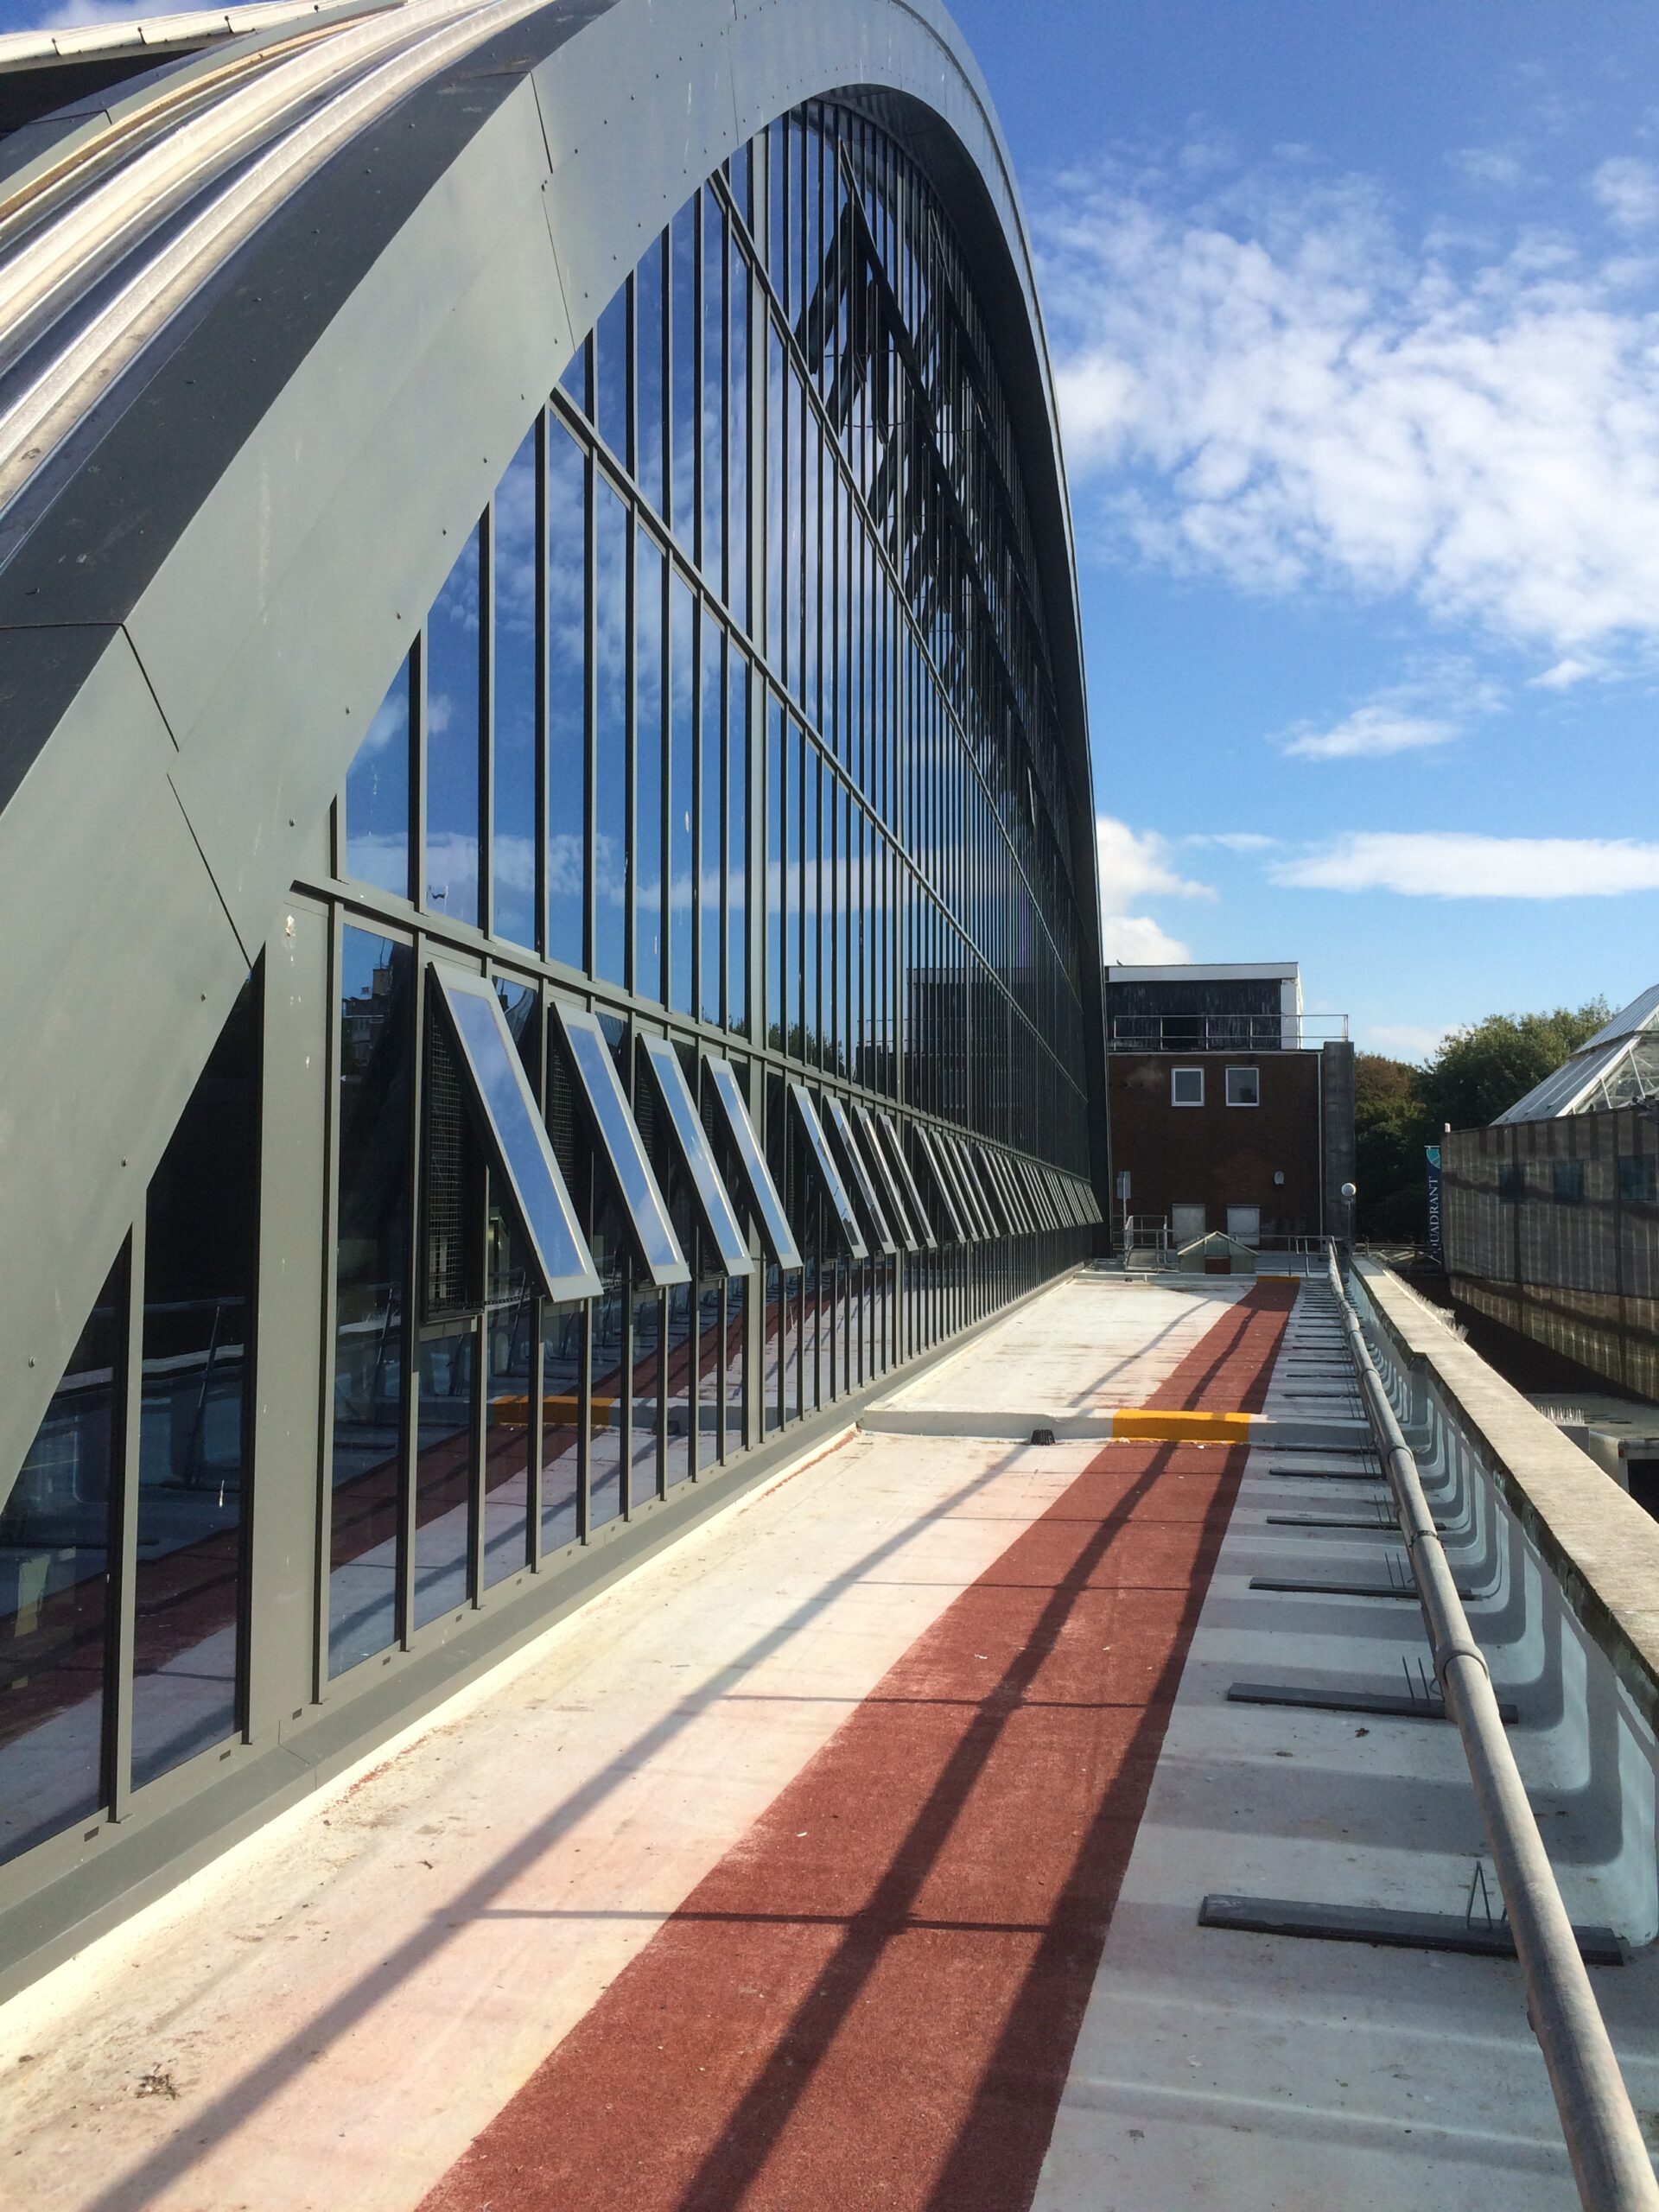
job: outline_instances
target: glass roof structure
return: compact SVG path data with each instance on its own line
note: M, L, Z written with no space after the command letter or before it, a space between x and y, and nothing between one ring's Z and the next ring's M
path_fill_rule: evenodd
M1659 986L1647 988L1592 1035L1566 1062L1496 1120L1495 1126L1617 1109L1659 1096Z

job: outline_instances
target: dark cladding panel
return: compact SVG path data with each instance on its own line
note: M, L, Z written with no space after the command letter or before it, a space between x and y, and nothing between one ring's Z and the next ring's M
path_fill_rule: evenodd
M474 1119L546 1295L559 1302L597 1296L601 1285L493 984L484 978L435 964L431 970L437 996L468 1082Z
M556 1000L554 1010L576 1082L576 1089L601 1158L608 1163L614 1186L626 1212L642 1262L658 1287L690 1282L690 1269L674 1230L666 1202L657 1182L599 1020L593 1014Z
M802 1083L792 1081L788 1088L809 1147L812 1165L849 1251L855 1259L867 1259L869 1251L860 1229L851 1201L830 1151L828 1140L809 1092Z
M750 1204L759 1221L764 1243L775 1263L785 1271L800 1270L804 1263L745 1103L735 1071L726 1058L710 1055L705 1062L715 1098Z
M664 1108L673 1138L687 1172L706 1230L719 1255L721 1270L728 1276L747 1275L754 1270L744 1236L719 1173L674 1046L664 1037L643 1039L644 1054Z

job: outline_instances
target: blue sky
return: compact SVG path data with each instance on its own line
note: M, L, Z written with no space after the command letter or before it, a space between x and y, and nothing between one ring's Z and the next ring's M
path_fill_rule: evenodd
M1603 992L1617 1004L1659 976L1659 13L1637 6L1453 0L960 0L957 11L997 99L1039 244L1078 537L1109 947L1122 957L1300 958L1309 1004L1351 1014L1360 1043L1414 1057L1454 1023Z
M1078 539L1109 954L1120 958L1300 959L1309 1007L1351 1014L1360 1044L1416 1058L1453 1024L1603 993L1617 1006L1659 974L1659 10L1592 0L957 0L1007 130L1039 248ZM0 28L129 13L102 0L0 0Z

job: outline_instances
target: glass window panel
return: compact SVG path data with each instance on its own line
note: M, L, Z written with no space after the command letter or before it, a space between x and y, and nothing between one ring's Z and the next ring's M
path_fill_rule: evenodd
M670 570L670 692L666 920L669 941L669 1005L677 1012L693 1012L693 934L696 923L695 900L696 714L698 683L694 640L696 616L694 595L677 570Z
M705 603L702 612L697 744L696 842L694 873L697 893L697 1009L703 1022L717 1026L722 1019L721 988L724 821L722 781L726 750L722 724L724 690L724 632Z
M621 1515L622 1446L626 1392L623 1387L629 1270L620 1212L608 1195L595 1194L591 1243L603 1285L601 1298L594 1305L590 1361L592 1379L591 1421L588 1440L588 1527L590 1533Z
M232 1734L238 1726L241 1675L241 1570L248 1500L255 1249L258 1205L259 994L251 978L218 1039L148 1190L146 1210L132 1699L132 1782L136 1788Z
M541 1492L541 1547L544 1558L577 1540L581 1453L579 1414L584 1340L584 1308L575 1304L543 1306L542 1384L543 1427Z
M775 1050L785 1048L785 978L787 953L785 933L784 811L785 804L782 709L769 688L766 694L766 783L767 817L766 854L766 917L765 942L766 977L767 1040Z
M412 658L405 659L363 739L347 775L345 799L346 874L350 877L408 898L410 894L410 772Z
M698 237L697 203L695 194L673 216L669 236L671 461L670 496L673 533L688 557L694 557L698 506L697 460L701 405L697 362L699 326L696 276Z
M591 416L593 405L589 380L594 349L591 336L576 349L560 379L558 388L582 413Z
M728 1140L738 1180L760 1224L764 1244L779 1267L788 1271L804 1264L779 1191L747 1110L739 1078L729 1060L709 1055L704 1063L721 1125Z
M664 869L664 598L665 559L656 542L642 526L637 536L634 610L635 631L634 815L635 818L633 988L641 996L659 1001L664 997L665 875Z
M595 823L593 861L594 877L594 976L619 983L626 982L626 921L629 896L627 804L628 573L628 514L622 501L602 474L596 477L594 640L595 701L594 761Z
M930 1249L938 1243L923 1200L923 1192L905 1152L905 1143L890 1113L879 1113L872 1117L880 1135L880 1142L887 1150L887 1162L903 1194L918 1235Z
M857 1217L810 1094L800 1082L791 1082L788 1087L807 1146L810 1166L817 1179L821 1192L853 1258L867 1258L868 1249L859 1226Z
M664 1380L663 1294L654 1289L635 1296L632 1315L632 1405L629 1508L634 1511L662 1493L663 1462L660 1415Z
M749 620L750 502L749 460L751 434L749 380L751 281L749 265L740 241L733 236L729 250L728 353L727 466L728 469L727 589L728 603L741 623Z
M634 274L636 342L636 374L635 474L643 498L666 519L664 472L665 359L665 258L662 235L653 238Z
M836 1141L836 1148L876 1248L890 1255L897 1248L888 1217L869 1166L843 1105L833 1094L824 1094L824 1117Z
M629 435L631 411L630 285L625 282L602 311L595 330L596 424L601 436L622 467L629 467L632 444Z
M689 1478L696 1470L695 1386L699 1345L694 1326L699 1304L691 1285L670 1289L664 1299L666 1334L664 1353L662 1388L665 1402L666 1427L664 1459L664 1483L665 1491ZM718 1289L713 1294L718 1303Z
M702 511L701 567L710 588L717 594L722 590L725 499L724 466L727 405L724 381L727 250L725 215L716 192L706 188L700 195L702 215L702 354L700 391L702 455Z
M765 657L775 670L783 666L784 577L786 556L785 508L785 379L783 347L780 335L769 315L766 321L766 380L765 587L766 602Z
M480 977L443 967L433 968L437 999L459 1053L459 1065L468 1083L469 1103L516 1223L545 1294L560 1300L593 1295L599 1286L540 1111L493 987Z
M907 1197L890 1159L874 1116L861 1102L854 1105L850 1118L872 1169L889 1220L906 1249L913 1251L918 1249L923 1238L913 1219Z
M460 1324L423 1327L418 1349L413 1616L416 1629L467 1603L477 1376L478 1323L471 1318Z
M969 1233L964 1216L959 1208L955 1191L946 1173L934 1133L918 1122L912 1130L925 1165L946 1226L947 1242L964 1242Z
M585 967L587 795L588 466L581 447L556 416L549 419L547 499L548 954L574 968ZM601 510L609 525L601 547L598 670L602 709L598 745L614 747L615 778L601 785L615 819L601 818L594 871L606 952L617 959L614 969L600 969L621 981L620 945L604 938L604 918L615 908L607 887L622 868L626 849L626 757L622 704L626 678L626 556L619 558L616 495L601 481Z
M398 1457L406 1387L405 1300L411 1170L410 1084L414 1038L412 950L349 925L343 932L340 1010L337 1302L334 1390L328 1669L333 1675L391 1644L397 1636Z
M639 1255L658 1286L690 1280L690 1269L670 1218L667 1205L652 1171L598 1017L556 1001L557 1024L576 1082L577 1093L632 1226Z
M733 645L728 655L728 717L725 741L728 823L724 883L726 910L726 1023L734 1031L747 1032L749 1017L749 891L750 666L747 658Z
M749 1274L752 1265L747 1244L716 1166L675 1047L665 1039L648 1038L642 1040L644 1056L655 1084L680 1161L686 1173L708 1236L713 1243L720 1268L728 1275Z
M119 1451L126 1297L125 1257L111 1269L0 1513L0 1860L8 1859L98 1811L105 1801L102 1759L105 1675L110 1649L111 1518Z
M820 761L817 747L809 740L803 740L802 836L799 899L802 991L802 1055L812 1065L821 1065L823 1026L820 991L819 948L820 922L819 814Z
M479 913L478 896L481 774L480 744L480 528L475 524L432 609L426 628L426 905L448 918L476 925Z
M491 879L491 926L493 933L529 947L537 944L537 623L538 582L537 543L537 430L531 429L498 486L493 508L490 560L493 621Z

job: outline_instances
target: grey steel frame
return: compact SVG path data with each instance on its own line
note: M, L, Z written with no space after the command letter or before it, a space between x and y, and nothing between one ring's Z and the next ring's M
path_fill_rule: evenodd
M1358 1315L1346 1294L1333 1244L1327 1248L1327 1268L1386 1478L1392 1492L1447 1711L1458 1726L1525 1981L1529 2018L1543 2054L1580 2194L1586 2212L1659 2212L1659 2185L1500 1715L1486 1661L1467 1621L1415 1465L1371 1356Z
M1073 874L1086 941L1097 935L1090 780L1069 523L1046 347L1013 173L981 77L938 0L824 0L807 16L747 0L679 0L671 11L636 0L569 10L569 36L507 92L374 262L148 574L133 583L89 569L71 598L30 599L9 631L13 746L37 745L0 813L0 927L29 954L0 968L0 1027L18 1042L3 1084L16 1131L74 1126L78 1145L37 1156L0 1147L0 1236L13 1261L0 1281L0 1465L20 1462L91 1302L252 960L299 883L327 879L327 814L413 610L432 603L454 559L444 529L481 513L524 427L525 396L547 390L648 238L737 145L791 105L849 86L905 130L957 211L973 271L1003 335L1011 402L1020 423L1076 817ZM1104 1036L1096 971L1087 980L1086 1047L1095 1186L1105 1179ZM358 532L324 523L350 514L377 517L378 563L365 568ZM69 668L67 639L91 658Z

